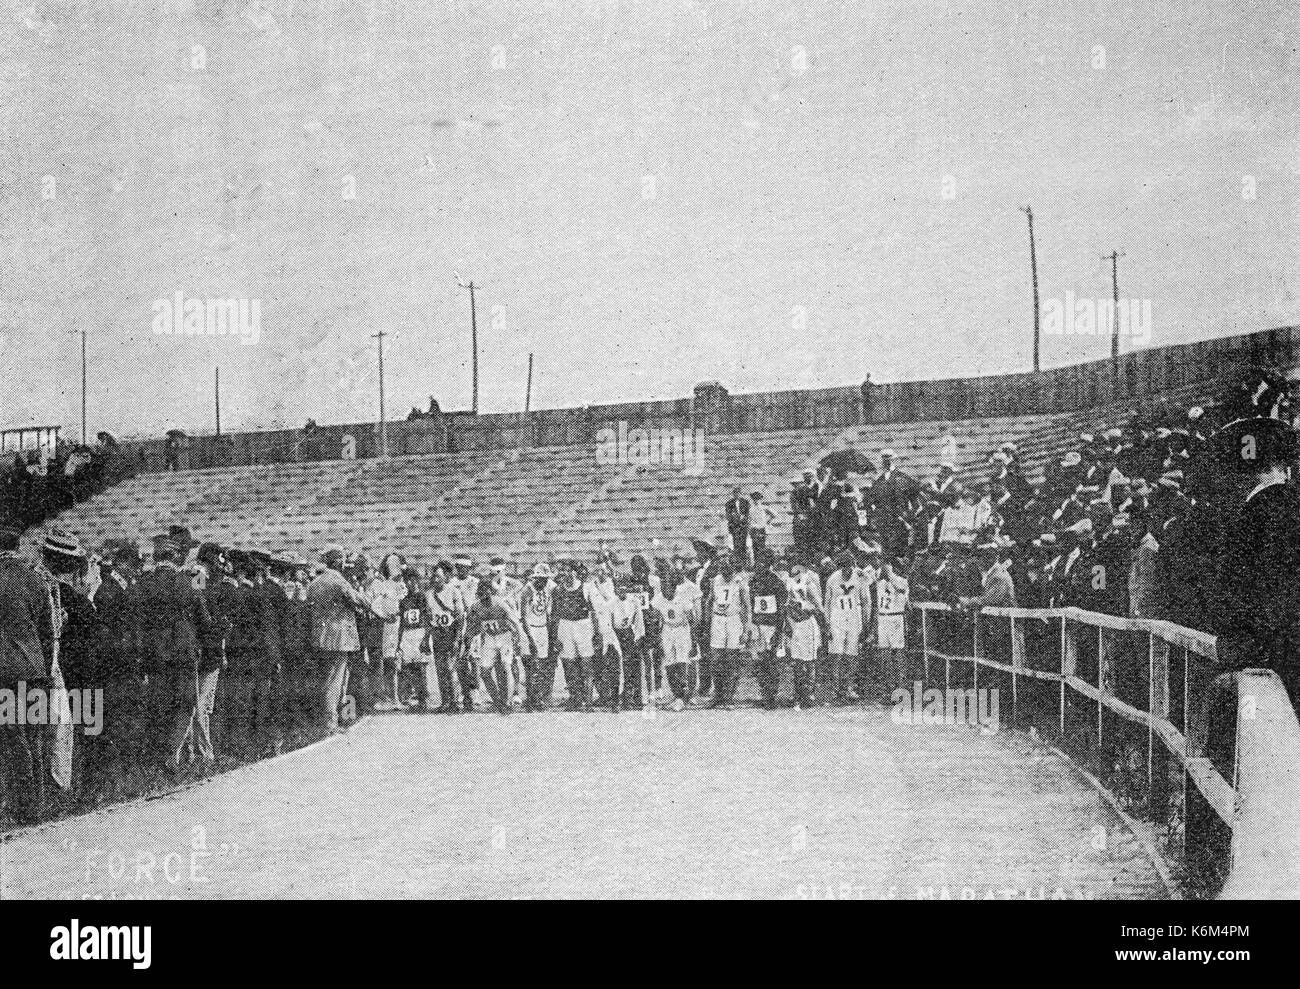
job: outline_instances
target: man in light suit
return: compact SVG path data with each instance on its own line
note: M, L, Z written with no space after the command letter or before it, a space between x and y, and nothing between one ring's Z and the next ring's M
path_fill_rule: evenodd
M361 648L356 618L356 611L368 612L369 603L363 594L354 588L343 574L345 553L342 546L330 545L321 556L326 569L307 587L307 598L311 609L313 628L313 642L319 663L325 674L325 684L320 715L325 733L339 731L339 718L348 666Z
M976 609L986 607L1016 607L1016 600L1013 582L1007 569L1000 561L1001 547L995 540L980 544L977 548L979 565L982 572L982 593L977 596L959 597L959 603L964 607Z

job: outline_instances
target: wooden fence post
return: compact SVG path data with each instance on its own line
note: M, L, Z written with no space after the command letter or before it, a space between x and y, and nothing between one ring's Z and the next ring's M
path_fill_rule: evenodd
M1098 625L1098 665L1097 684L1099 695L1097 706L1097 734L1099 751L1103 746L1103 713L1106 707L1101 698L1107 694L1114 694L1115 677L1112 641L1107 629Z
M1018 623L1014 615L1010 620L1011 642L1011 653L1013 700L1012 723L1014 727L1019 728L1018 707L1018 671L1025 666L1025 640L1023 623Z
M1077 645L1074 628L1069 627L1067 618L1063 615L1061 619L1061 673L1063 678L1075 675L1077 662ZM1060 715L1060 730L1061 740L1064 741L1066 732L1066 685L1063 679L1060 685L1059 697Z
M1154 717L1167 720L1169 716L1169 643L1149 633L1149 696L1148 711ZM1168 800L1168 764L1169 754L1162 740L1156 738L1154 730L1148 729L1148 776L1149 810L1153 821L1163 820Z
M923 675L927 688L929 685L929 661L928 638L928 609L921 609L921 620L923 663Z

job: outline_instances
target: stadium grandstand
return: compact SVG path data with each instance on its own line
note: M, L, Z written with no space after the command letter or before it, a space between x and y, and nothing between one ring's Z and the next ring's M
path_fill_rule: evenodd
M1245 368L1293 365L1290 328L1123 355L1117 362L1102 361L1032 374L880 386L872 423L862 424L858 388L734 397L708 386L686 401L389 423L391 457L381 458L376 423L220 436L182 436L179 452L174 438L122 444L118 455L136 471L129 480L57 516L51 524L103 539L147 541L170 524L186 524L221 544L312 556L331 533L366 554L390 548L430 564L454 549L486 557L506 554L517 568L565 554L593 554L604 544L675 553L726 531L716 510L734 485L761 490L779 515L769 544L781 549L791 542L789 479L836 450L853 449L876 461L885 448L899 452L908 473L923 480L936 474L944 454L941 440L953 436L958 479L974 479L1001 442L1016 442L1026 479L1041 481L1046 464L1071 448L1080 432L1099 424L1126 427L1139 410L1208 403ZM600 463L597 432L621 423L629 429L703 430L703 451L689 462ZM33 527L28 543L39 543L44 530Z

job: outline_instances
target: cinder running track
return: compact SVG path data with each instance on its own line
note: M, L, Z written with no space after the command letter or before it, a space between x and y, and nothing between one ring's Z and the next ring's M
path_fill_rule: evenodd
M1053 753L1006 731L990 737L968 727L897 726L877 707L794 712L749 710L640 713L374 717L326 743L234 771L173 794L14 834L0 846L0 896L7 898L691 897L854 898L885 897L1063 898L1164 897L1168 892L1142 846L1087 782Z

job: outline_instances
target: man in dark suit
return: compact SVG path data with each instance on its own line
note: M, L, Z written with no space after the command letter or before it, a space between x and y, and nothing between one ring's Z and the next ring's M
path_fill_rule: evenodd
M255 613L255 634L256 650L254 667L256 694L255 721L257 742L269 754L279 754L287 724L287 711L284 668L286 638L291 634L290 604L283 587L271 573L272 561L267 554L254 551L251 555L254 566L258 607Z
M141 602L141 642L145 674L157 683L156 695L164 706L167 731L166 767L173 772L179 771L181 753L188 739L193 735L202 759L210 764L214 759L209 732L209 710L201 699L205 693L200 678L201 642L213 634L214 625L203 596L195 587L192 575L180 569L180 547L166 536L158 536L154 542L155 567L143 575L138 586Z
M106 718L104 736L114 758L123 763L138 761L144 754L143 742L154 735L145 704L141 676L139 648L141 611L137 583L141 562L139 551L133 543L113 547L110 557L100 561L101 581L92 599L107 631L103 667Z
M222 706L224 736L231 754L244 758L252 758L256 753L255 728L258 696L261 683L261 644L258 626L262 604L255 583L255 570L252 556L240 550L232 550L228 554L234 582L228 592L230 627L226 642L226 667L221 679L220 694L225 702Z
M883 554L892 557L907 555L910 538L911 505L920 488L914 479L897 468L897 456L891 448L881 452L881 472L871 487L875 520L881 534Z
M1238 489L1247 488L1244 499L1234 505L1223 505L1226 521L1210 620L1219 638L1219 659L1233 666L1267 666L1277 671L1295 704L1300 694L1300 573L1300 492L1290 480L1290 470L1296 459L1297 443L1293 428L1274 418L1253 418L1228 424L1214 439L1214 455L1221 470L1239 478Z
M793 479L790 497L790 506L793 518L792 522L793 538L796 549L802 552L809 552L812 541L812 515L815 496L814 474L812 470L803 470L802 479Z
M17 529L0 529L0 688L16 692L21 682L29 690L50 688L49 675L53 644L53 619L47 587L30 565L17 553L20 535ZM9 724L4 718L0 723L0 770L8 774L8 791L14 803L11 812L20 825L37 824L42 813L44 790L44 752L43 725Z
M741 495L741 487L737 486L732 489L731 499L727 503L725 509L726 524L731 537L734 553L742 560L748 560L748 545L750 502Z
M234 577L228 551L215 543L204 543L199 547L192 575L195 588L202 594L211 621L201 642L201 654L199 667L201 696L209 723L207 734L213 752L224 747L232 724L231 705L233 698L229 685L222 683L222 672L228 666L228 643L238 605L238 582Z

